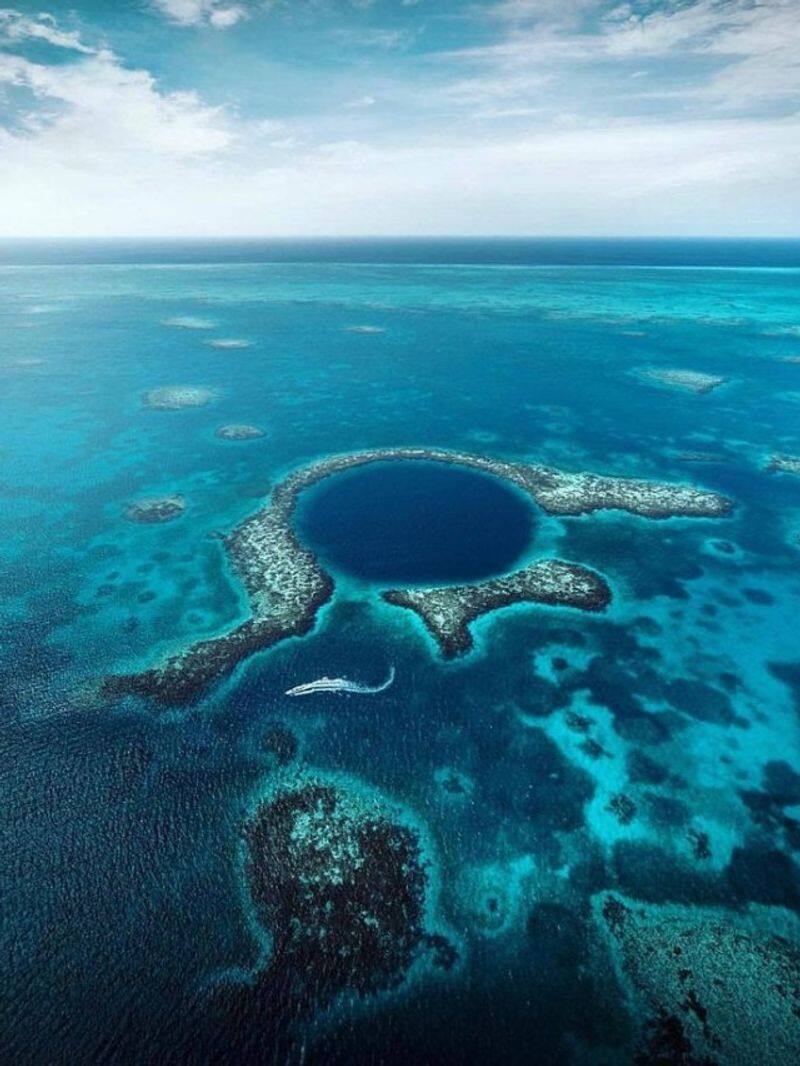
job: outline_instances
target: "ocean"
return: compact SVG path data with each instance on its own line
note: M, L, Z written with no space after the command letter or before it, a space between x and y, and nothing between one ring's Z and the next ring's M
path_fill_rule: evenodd
M408 241L4 242L0 248L0 736L1 946L0 1059L11 1062L520 1063L791 1063L800 1052L800 241ZM334 455L412 447L449 451L568 472L696 486L732 501L728 516L651 518L612 508L577 514L549 513L493 477L405 462L382 484L383 463L333 476L301 494L293 535L326 562L336 587L307 630L250 655L186 704L108 694L103 678L144 670L181 648L234 628L250 610L223 538L262 507L290 474ZM602 575L613 597L604 611L515 602L471 622L472 649L447 659L420 617L383 599L386 587L481 582L543 557L563 559ZM378 693L285 696L289 687L325 676L378 688L393 667L394 682ZM170 520L132 521L131 505L154 498L180 501ZM147 402L152 390L181 387L178 404ZM225 440L224 425L259 430Z

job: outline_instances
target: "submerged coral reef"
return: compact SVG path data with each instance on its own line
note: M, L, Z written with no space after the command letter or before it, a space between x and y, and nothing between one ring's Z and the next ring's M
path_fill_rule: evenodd
M780 472L800 475L800 456L796 456L783 454L777 454L772 456L768 469L773 472Z
M152 389L145 393L142 399L145 406L158 410L174 410L204 406L210 402L215 397L213 391L207 388L198 386L165 386Z
M315 777L290 779L260 801L245 828L247 885L259 920L271 937L271 952L266 967L256 978L258 992L272 1007L282 1000L289 1018L322 1010L344 991L366 997L401 985L413 964L426 956L436 966L448 970L457 962L458 950L447 937L431 928L431 856L426 852L419 828L361 784Z
M216 436L220 439L228 441L239 441L257 439L265 435L263 430L258 426L247 424L230 424L219 427L216 431Z
M699 395L707 393L727 382L724 377L694 370L688 369L656 368L646 368L639 371L639 376L656 384Z
M800 943L797 917L781 909L754 906L744 915L673 905L649 905L603 893L594 900L596 924L610 944L621 981L626 984L645 1021L643 1039L649 1051L683 1050L684 1057L652 1057L642 1052L636 1061L718 1063L742 1066L773 1063L779 1065L800 1061L800 953L795 945Z
M141 523L160 523L172 520L183 514L186 508L185 498L179 494L169 495L171 496L143 498L135 501L127 505L124 511L124 517L130 521Z

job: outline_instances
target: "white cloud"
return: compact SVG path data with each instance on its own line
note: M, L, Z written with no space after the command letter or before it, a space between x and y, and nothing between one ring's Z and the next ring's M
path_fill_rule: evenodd
M392 50L406 47L413 39L413 35L408 29L393 29L377 27L355 27L357 28L338 29L334 31L333 36L344 45L355 48Z
M37 139L0 139L4 207L16 233L67 234L213 235L525 233L646 234L690 235L700 233L780 234L794 230L800 215L800 147L800 119L764 122L732 120L676 124L628 123L543 130L512 139L478 142L471 138L381 148L352 140L291 148L279 155L265 143L246 156L229 153L191 161L164 154L128 156L125 166L100 156L91 168L75 168L67 151L57 153Z
M231 121L222 109L207 106L192 92L161 92L149 71L126 69L112 52L102 49L73 63L48 65L33 62L19 55L0 53L0 83L27 88L41 104L41 110L27 114L24 134L7 134L6 152L13 151L14 142L27 141L22 150L35 149L44 168L65 161L69 166L91 168L123 159L130 162L151 153L180 159L218 152L231 144L234 137Z
M152 0L154 6L169 19L179 25L187 27L209 25L218 29L229 28L248 17L248 11L242 4L225 2L227 0Z
M344 104L345 108L357 110L370 108L375 105L376 101L374 97L370 95L365 95L353 99Z
M668 0L656 6L625 2L607 12L601 0L502 0L486 9L489 17L508 27L499 42L450 54L452 58L494 67L498 77L518 68L557 71L574 85L591 65L601 64L609 77L609 66L650 59L669 60L674 76L682 74L686 80L682 94L685 100L692 96L698 106L711 105L739 108L755 101L773 101L800 105L800 50L797 45L800 16L800 0Z
M634 48L635 66L619 42L626 33L649 34L649 49L703 48L702 55L721 59L702 88L730 100L735 89L720 82L748 62L761 64L762 85L776 26L738 16L704 37L686 33L689 23L643 26L618 10L591 45L578 31L535 31L548 47L548 61L532 60L533 39L519 7L513 33L507 18L493 23L503 28L502 51L450 58L459 76L442 88L442 74L451 70L439 60L401 96L395 83L380 82L380 122L372 122L367 100L331 90L326 108L290 123L263 116L246 121L190 92L166 91L146 69L131 69L108 48L94 48L50 19L1 19L0 83L24 88L29 112L15 115L14 129L0 129L0 197L5 235L214 235L391 233L779 234L796 231L800 217L800 115L752 118L715 109L719 96L702 112L692 97L692 110L625 118L592 113L587 93L578 106L559 95L563 71L575 76L576 63L561 64L565 55L592 55L622 66L621 94L639 87L644 99L651 79L629 79L648 65ZM64 50L57 65L31 61L21 45L36 37ZM462 115L485 121L477 138L474 125L452 120ZM785 1L761 0L773 13L787 9ZM400 109L396 122L390 122L390 106Z
M57 47L68 49L87 54L91 54L94 50L83 44L77 31L61 31L54 18L47 14L40 14L35 18L30 18L15 10L7 9L0 9L0 46L21 42L27 39L41 40Z

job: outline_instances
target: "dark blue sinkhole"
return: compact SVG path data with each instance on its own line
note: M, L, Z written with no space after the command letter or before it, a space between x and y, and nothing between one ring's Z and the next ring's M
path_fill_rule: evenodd
M493 476L448 464L412 460L369 464L324 479L301 495L295 517L295 527L302 544L312 549L326 568L377 584L448 584L470 582L504 573L515 566L531 545L535 521L534 506L516 489Z

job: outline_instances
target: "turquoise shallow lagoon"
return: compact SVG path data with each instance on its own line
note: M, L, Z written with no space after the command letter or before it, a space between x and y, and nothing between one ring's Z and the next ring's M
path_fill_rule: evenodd
M463 245L397 243L346 246L15 246L0 258L0 669L2 980L0 1039L4 1061L641 1063L796 1062L800 975L800 474L769 469L774 456L800 456L800 250L797 244L636 244ZM361 574L341 579L311 632L254 656L194 705L178 710L98 698L98 682L240 621L246 605L218 538L258 508L285 474L329 454L403 445L430 446L581 471L695 484L733 499L731 518L653 521L612 511L563 519L537 512L533 554L577 562L606 576L614 601L602 614L518 604L474 623L475 650L447 663L415 615L387 604ZM383 804L418 842L424 882L424 927L448 965L415 948L387 980L365 989L350 972L324 1001L307 1004L280 977L282 938L250 897L243 829L257 800L310 780L336 783L349 797L337 824L348 841L357 812ZM394 665L395 683L378 695L285 697L288 687L326 675L378 685ZM124 509L137 500L180 495L183 514L162 524L129 522ZM208 389L207 402L178 410L147 407L143 395L168 385ZM701 394L648 378L650 369L692 369L724 380ZM225 441L216 430L241 423L261 427L264 436ZM461 577L454 551L429 563ZM481 550L503 539L501 521Z

